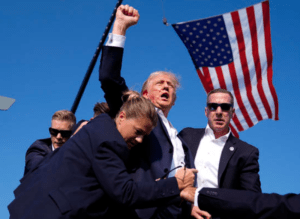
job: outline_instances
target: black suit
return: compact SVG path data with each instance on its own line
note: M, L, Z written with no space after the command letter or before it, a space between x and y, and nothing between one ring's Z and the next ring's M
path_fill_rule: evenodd
M170 170L171 164L173 157L173 146L165 126L159 117L157 125L153 130L150 135L145 137L142 144L133 148L131 156L134 157L133 161L130 165L133 179L138 182L154 181L156 179L161 177ZM103 49L99 74L99 78L101 82L101 87L105 93L105 97L110 109L110 114L113 118L119 110L122 104L122 100L121 99L122 93L128 89L124 79L120 75L123 53L123 48L111 47L105 46ZM173 206L172 209L152 209L138 210L138 213L141 218L150 218L154 213L154 211L164 212L168 218L181 213L181 209ZM190 152L185 143L182 141L185 154L185 162L188 168L194 167ZM180 199L178 203L180 205ZM187 207L183 204L181 205Z
M222 218L241 219L300 219L300 194L288 194L284 195L272 194L265 194L248 191L235 190L227 189L218 189L204 188L199 192L198 203L200 209L207 211L213 216L222 216Z
M87 219L98 218L118 218L109 213L121 213L123 218L132 217L134 216L129 214L131 208L135 208L151 206L163 205L179 196L179 190L175 177L164 180L138 183L134 182L127 171L126 164L129 158L129 150L124 140L116 128L115 124L107 114L102 114L85 126L74 136L67 141L64 146L56 150L44 159L34 170L29 173L21 180L21 184L15 191L15 199L8 207L11 219L30 219L83 218ZM114 206L119 210L115 212L108 212L109 206Z
M24 175L27 173L39 163L43 160L45 156L51 152L52 152L52 145L51 138L48 138L44 139L36 140L28 149L26 153L25 162L25 166Z
M255 192L261 192L261 187L259 175L259 168L258 159L259 153L258 149L236 138L231 134L230 134L224 146L220 159L218 175L218 182L219 188L237 189L254 191ZM179 134L185 141L190 149L193 157L195 159L199 144L205 132L205 129L185 128Z

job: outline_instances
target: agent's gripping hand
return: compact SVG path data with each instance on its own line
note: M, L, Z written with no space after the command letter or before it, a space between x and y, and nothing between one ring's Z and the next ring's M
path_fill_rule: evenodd
M183 167L176 172L175 177L177 180L179 190L183 190L185 188L189 186L193 186L194 185L195 175L198 171L195 169L191 169Z

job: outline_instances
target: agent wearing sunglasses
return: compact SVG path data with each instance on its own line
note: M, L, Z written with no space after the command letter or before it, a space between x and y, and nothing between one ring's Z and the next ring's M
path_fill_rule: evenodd
M52 118L51 123L51 127L49 128L50 138L40 139L34 142L29 148L26 153L25 164L25 168L24 175L30 171L34 167L43 160L44 157L51 152L60 147L71 137L72 133L72 128L76 123L76 119L75 115L71 112L67 110L60 110L55 112Z
M259 167L258 158L259 152L257 148L242 141L234 137L230 131L229 124L235 113L233 96L229 91L222 89L215 89L208 93L207 100L207 104L205 108L205 114L208 120L208 123L205 129L195 128L185 128L178 134L187 144L191 150L195 166L198 171L197 178L197 182L198 190L204 187L215 188L222 188L243 190L247 190L261 193L261 185L259 175ZM199 208L194 207L192 214L196 214L199 212Z

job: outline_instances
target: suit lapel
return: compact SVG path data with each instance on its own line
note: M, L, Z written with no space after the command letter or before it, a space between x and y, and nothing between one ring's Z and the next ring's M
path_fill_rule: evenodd
M172 143L168 132L160 116L158 114L158 121L159 119L158 125L161 130L163 130L164 134L167 138L170 144L172 145ZM158 132L157 134L162 134Z
M200 129L199 132L200 133L194 133L195 137L196 135L196 139L191 146L190 148L194 161L197 153L198 147L199 149L200 142L205 133L205 129ZM198 132L198 130L196 131Z
M149 159L152 167L150 168L152 169L154 173L156 178L161 177L164 173L162 167L166 167L170 169L171 165L173 151L173 147L168 133L159 115L158 117L158 121L157 125L153 130L149 137L149 142L148 146L149 150Z
M192 154L190 149L189 151L189 147L188 147L186 142L178 135L177 136L180 140L182 143L183 148L185 155L185 163L188 168L195 168L194 163L194 159L192 159Z
M230 159L237 149L236 145L236 138L231 134L230 134L228 139L222 151L222 152L219 165L218 178L218 183L220 187L221 182L220 182L225 169L226 169L227 166Z

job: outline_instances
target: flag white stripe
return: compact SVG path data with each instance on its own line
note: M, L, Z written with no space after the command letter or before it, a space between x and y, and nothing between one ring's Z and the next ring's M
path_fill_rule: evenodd
M248 99L247 96L245 88L244 79L243 75L240 75L243 77L239 77L239 73L243 73L239 54L239 49L237 39L235 34L235 30L233 24L232 18L230 13L226 13L228 14L224 14L224 19L227 30L229 37L230 44L233 51L233 56L235 69L238 77L238 82L239 90L242 100L243 103L248 110L249 107L248 113L250 117L254 115L254 113L251 107L249 108L250 104ZM248 129L249 127L243 115L239 109L240 107L237 102L236 109L236 115L240 122L244 130Z
M214 89L219 88L220 88L220 85L217 75L215 68L208 68L209 70L209 74L210 74Z
M239 13L241 21L242 29L246 47L246 54L247 62L249 70L252 91L251 91L257 105L259 111L262 116L262 117L267 116L267 113L264 107L261 99L259 95L257 87L257 83L256 70L253 58L252 45L252 41L249 23L246 9L243 9L239 11ZM255 124L259 121L255 114L251 117L253 123Z
M261 60L262 66L261 65L262 73L262 81L263 89L271 109L272 113L272 117L274 120L275 116L275 106L274 102L273 97L270 90L267 77L267 64L266 51L265 40L264 29L263 20L262 5L260 4L254 6L255 15L256 17L256 21L258 36L259 55ZM267 115L264 119L265 119L269 118L268 117Z

